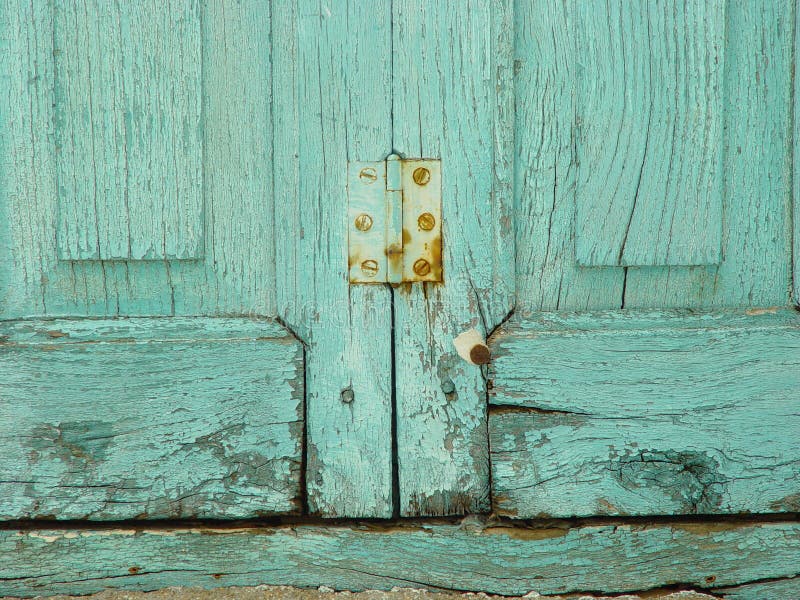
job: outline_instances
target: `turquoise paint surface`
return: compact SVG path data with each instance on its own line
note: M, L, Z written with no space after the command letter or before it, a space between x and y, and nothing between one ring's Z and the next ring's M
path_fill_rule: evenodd
M509 516L797 511L798 488L794 317L792 235L797 197L792 145L797 8L790 2L676 0L671 3L523 1L443 3L402 0L305 3L291 0L139 2L134 5L5 0L0 9L0 313L12 339L26 322L46 331L72 331L34 344L5 340L0 348L0 411L29 433L34 449L18 445L11 427L1 437L16 470L35 452L37 465L9 483L7 518L233 517L299 511L326 517L426 516L499 510ZM442 159L445 285L349 286L347 279L347 163L382 160L390 153ZM276 346L269 340L230 339L213 323L226 316L276 318L300 339ZM492 340L495 362L488 373L458 357L451 340L470 327L487 336L514 311L510 326ZM131 339L148 339L153 347L121 340L69 344L96 320L147 316ZM133 479L82 500L52 492L79 471L83 486L119 480L126 457L154 469L133 469ZM181 429L172 410L214 410L230 400L236 409ZM165 333L156 316L191 330L191 348L159 346ZM674 309L714 309L715 327L688 330ZM552 321L546 344L537 325L549 312L612 311ZM137 422L148 423L147 437L120 444L105 441ZM257 468L259 454L276 476L231 483L231 474ZM608 446L630 458L616 479ZM655 310L658 326L627 313L632 308ZM572 328L615 331L577 341ZM498 548L512 563L519 548L505 540ZM87 415L91 406L115 406L110 416ZM258 383L261 367L284 375ZM181 382L164 367L186 368L187 380ZM743 574L731 586L768 575ZM195 505L178 500L199 490ZM195 475L209 485L187 485Z

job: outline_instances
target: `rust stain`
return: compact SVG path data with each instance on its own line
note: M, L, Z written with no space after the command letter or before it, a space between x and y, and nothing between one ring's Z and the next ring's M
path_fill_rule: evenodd
M54 338L69 337L69 334L58 330L50 330L45 332L46 335L51 338Z
M493 526L485 529L483 533L491 535L503 535L515 539L529 541L552 539L566 536L570 532L570 527L521 527L517 526L511 527Z
M438 235L431 240L431 245L429 251L430 261L433 266L431 274L432 276L432 280L442 282L443 278L442 243L441 230Z
M730 522L679 522L670 525L677 530L682 530L688 533L699 536L706 536L715 533L738 530L750 527L754 524Z
M753 308L745 310L745 314L749 316L754 316L766 314L774 314L779 311L779 307L768 307L764 308Z

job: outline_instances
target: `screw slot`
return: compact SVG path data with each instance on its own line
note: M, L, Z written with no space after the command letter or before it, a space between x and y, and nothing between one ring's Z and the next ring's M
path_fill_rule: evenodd
M417 185L423 186L429 183L431 177L430 172L427 168L423 167L419 167L413 171L412 177L414 181Z
M370 230L373 224L373 220L370 215L363 213L356 217L354 224L357 229L363 232Z
M418 217L418 224L419 228L425 231L429 231L433 229L436 223L435 217L430 213L427 212L422 214Z
M413 268L414 272L419 276L424 276L429 274L431 270L431 267L428 261L424 259L419 259L414 263Z
M378 273L379 267L377 261L370 259L361 262L361 269L364 275L370 277L374 277Z
M365 183L370 184L377 180L377 173L375 169L371 167L365 167L360 171L359 176L360 180Z

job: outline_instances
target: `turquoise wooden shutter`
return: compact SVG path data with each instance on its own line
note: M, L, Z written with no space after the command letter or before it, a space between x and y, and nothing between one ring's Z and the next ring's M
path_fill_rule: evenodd
M687 0L667 3L634 2L522 3L516 15L516 158L517 304L514 316L493 336L489 419L495 511L509 517L787 512L797 511L798 415L800 320L792 294L792 207L798 204L792 189L792 3L706 2Z
M0 127L0 412L0 519L232 518L301 512L304 420L304 351L302 343L273 319L279 315L275 271L275 209L271 160L273 152L271 12L269 3L176 1L111 3L36 2L7 3L0 14L0 91L3 116Z
M796 315L791 309L791 11L788 3L761 5L683 0L671 3L469 3L460 10L414 0L375 2L363 18L287 0L236 2L177 1L107 6L16 2L0 16L4 118L0 140L0 305L5 424L0 434L19 473L4 515L106 518L256 515L294 512L341 517L447 515L496 510L508 516L780 511L793 506L793 449L761 435L764 422L789 438L798 429L791 403L796 385ZM347 164L381 160L391 153L441 159L445 284L365 286L347 282ZM87 504L33 505L24 486L73 484L51 465L59 458L13 445L20 429L83 462L81 485L105 488ZM461 359L452 340L470 329L490 341L494 362L488 370ZM168 474L141 468L125 479L123 455L161 464ZM148 419L151 451L145 452L130 423ZM169 428L188 410L188 429ZM716 443L712 431L728 431L726 445ZM274 475L276 493L258 493ZM105 406L103 418L85 414Z

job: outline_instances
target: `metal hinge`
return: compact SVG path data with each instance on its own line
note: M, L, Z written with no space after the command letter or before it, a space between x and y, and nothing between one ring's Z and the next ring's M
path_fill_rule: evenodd
M425 159L402 159L396 155L390 155L385 161L371 162L351 162L348 166L348 194L349 282L354 283L366 283L439 282L443 281L441 218L441 160Z

